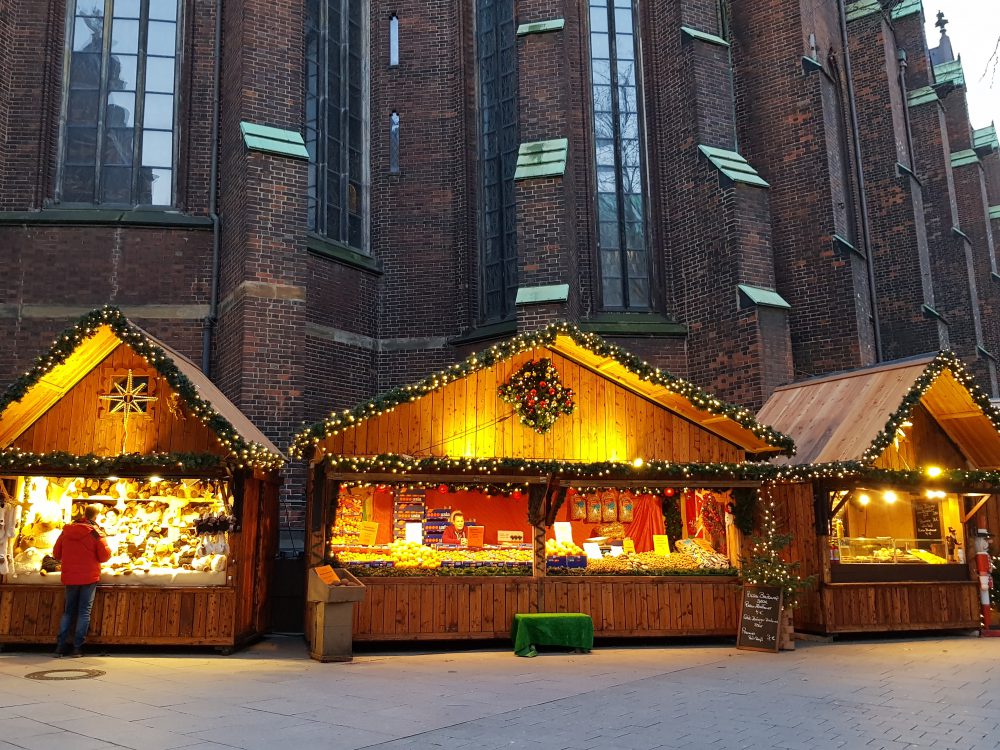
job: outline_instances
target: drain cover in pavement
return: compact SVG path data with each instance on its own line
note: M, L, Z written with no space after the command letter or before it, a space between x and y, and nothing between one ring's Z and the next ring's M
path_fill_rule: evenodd
M24 676L28 679L39 680L68 680L89 679L102 676L106 673L102 670L92 669L57 669L30 673Z

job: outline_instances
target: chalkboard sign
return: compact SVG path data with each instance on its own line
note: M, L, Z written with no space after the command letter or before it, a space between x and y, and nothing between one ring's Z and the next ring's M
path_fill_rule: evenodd
M781 587L744 585L742 593L739 630L737 636L737 648L742 649L769 652L778 652L780 643L779 633L783 600L783 593Z
M915 520L916 538L921 539L932 539L941 540L943 535L940 514L940 508L938 502L928 502L914 501L913 506Z

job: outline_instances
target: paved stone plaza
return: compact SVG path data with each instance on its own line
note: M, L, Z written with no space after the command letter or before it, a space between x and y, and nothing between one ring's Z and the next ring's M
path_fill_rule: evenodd
M349 665L310 662L297 638L272 638L236 655L131 653L58 660L34 651L0 654L0 750L94 750L123 747L139 750L301 749L306 748L403 750L429 748L490 750L497 748L648 750L655 748L964 748L994 748L1000 744L1000 640L952 637L800 644L795 652L774 655L738 651L726 644L661 647L603 647L588 655L546 653L529 660L499 649L443 653L364 653ZM97 669L106 674L89 679L41 682L24 676L47 669Z

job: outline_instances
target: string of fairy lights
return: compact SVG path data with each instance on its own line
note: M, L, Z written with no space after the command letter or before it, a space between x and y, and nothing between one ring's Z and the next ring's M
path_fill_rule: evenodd
M305 428L295 436L290 451L293 456L303 458L322 441L365 420L380 416L403 404L411 402L443 388L452 382L533 349L551 346L558 336L567 336L578 346L594 355L612 360L643 381L660 386L684 398L698 410L731 419L763 442L789 456L794 454L795 447L791 438L757 421L752 411L745 407L728 403L687 381L672 375L595 334L582 331L575 325L563 322L551 324L541 329L515 336L430 375L417 383L396 388L354 408L333 413L325 419Z
M141 331L132 325L117 307L106 306L87 314L55 339L49 351L38 358L33 366L10 385L0 398L0 415L12 403L20 401L45 376L68 359L80 346L103 326L110 328L118 338L157 371L183 400L190 415L198 419L212 432L229 455L228 464L237 469L250 467L271 470L280 469L285 459L261 444L244 439L234 426L201 397L196 385L178 369L172 358ZM188 469L203 468L202 457L189 454L154 454L143 456L120 456L110 459L94 456L73 456L63 453L34 454L8 448L0 451L0 466L9 469L23 469L46 466L70 469L75 465L97 468L101 461L123 462L127 459L131 465L149 466L160 465Z
M555 477L568 480L623 480L636 490L656 492L663 488L652 484L644 486L643 482L677 481L681 483L702 481L809 482L818 481L836 484L846 484L855 482L936 489L1000 489L1000 471L983 471L935 468L933 472L914 470L894 470L876 467L862 461L851 461L785 466L756 463L685 463L637 459L630 462L582 462L509 458L484 458L414 457L395 454L385 454L371 457L327 455L323 464L333 473L343 475L386 475L413 486L434 486L442 481L433 475L456 477L470 475L469 487L481 485L470 478L496 475L526 477L525 482L513 481L493 483L498 487L523 488L529 477ZM461 480L448 479L448 485L461 484ZM414 475L427 475L426 480Z

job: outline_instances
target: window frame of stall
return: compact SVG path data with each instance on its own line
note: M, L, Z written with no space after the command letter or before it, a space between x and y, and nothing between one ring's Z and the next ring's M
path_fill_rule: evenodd
M25 489L36 479L59 480L62 521L96 496L110 518L117 502L117 516L151 514L140 528L152 530L137 546L147 548L158 538L157 555L143 553L144 563L133 565L131 548L122 569L103 568L91 621L90 642L108 644L210 645L230 649L261 635L266 627L267 573L277 545L277 501L283 455L192 362L130 322L116 307L93 310L56 338L52 347L0 397L0 476L6 480L4 495L21 505L22 524L8 544L37 531L34 521L53 526L52 519L24 515ZM54 642L63 596L59 573L52 570L45 579L16 582L17 565L0 583L0 643ZM133 410L127 419L122 393L146 394L148 409ZM37 485L42 495L57 485ZM190 517L195 508L215 512ZM211 565L202 572L189 562ZM59 533L56 522L48 536Z
M779 487L793 532L804 540L798 553L805 573L819 574L819 586L796 612L798 627L819 632L867 632L980 627L978 582L972 541L980 527L995 529L1000 484L1000 413L963 363L948 351L804 381L779 388L757 416L794 437L800 452L793 458L773 461L787 467L788 480ZM915 508L911 538L908 517L895 523L906 532L863 538L859 544L840 534L838 522L847 513L868 518L869 509L894 508L901 510L913 502L936 502L940 536L920 538ZM864 550L883 547L885 560ZM857 561L851 559L860 546L862 553ZM942 502L954 507L941 511Z
M735 631L737 589L733 570L724 575L572 575L569 569L550 576L544 547L568 495L603 488L680 495L685 488L713 489L758 488L774 467L746 462L748 453L759 459L795 450L791 440L755 420L749 410L729 404L650 365L617 346L568 324L557 324L501 342L415 384L404 386L309 427L296 437L291 453L310 460L306 556L307 567L330 562L328 540L341 487L360 485L461 490L469 488L525 498L532 557L530 574L487 576L407 571L406 578L384 570L363 578L370 594L355 615L355 640L502 637L514 611L581 611L597 586L609 596L607 620L590 605L599 634L612 635L730 634ZM537 430L519 420L519 407L498 395L525 369L547 361L574 398L575 409L556 418L550 430ZM662 622L654 612L640 629L637 614L621 614L627 583L644 586L643 596L662 597ZM705 591L696 590L698 614L684 615L681 594L667 594L666 585L706 583ZM489 588L489 597L450 618L457 604L442 585L464 590L460 602ZM594 440L581 423L594 425Z

